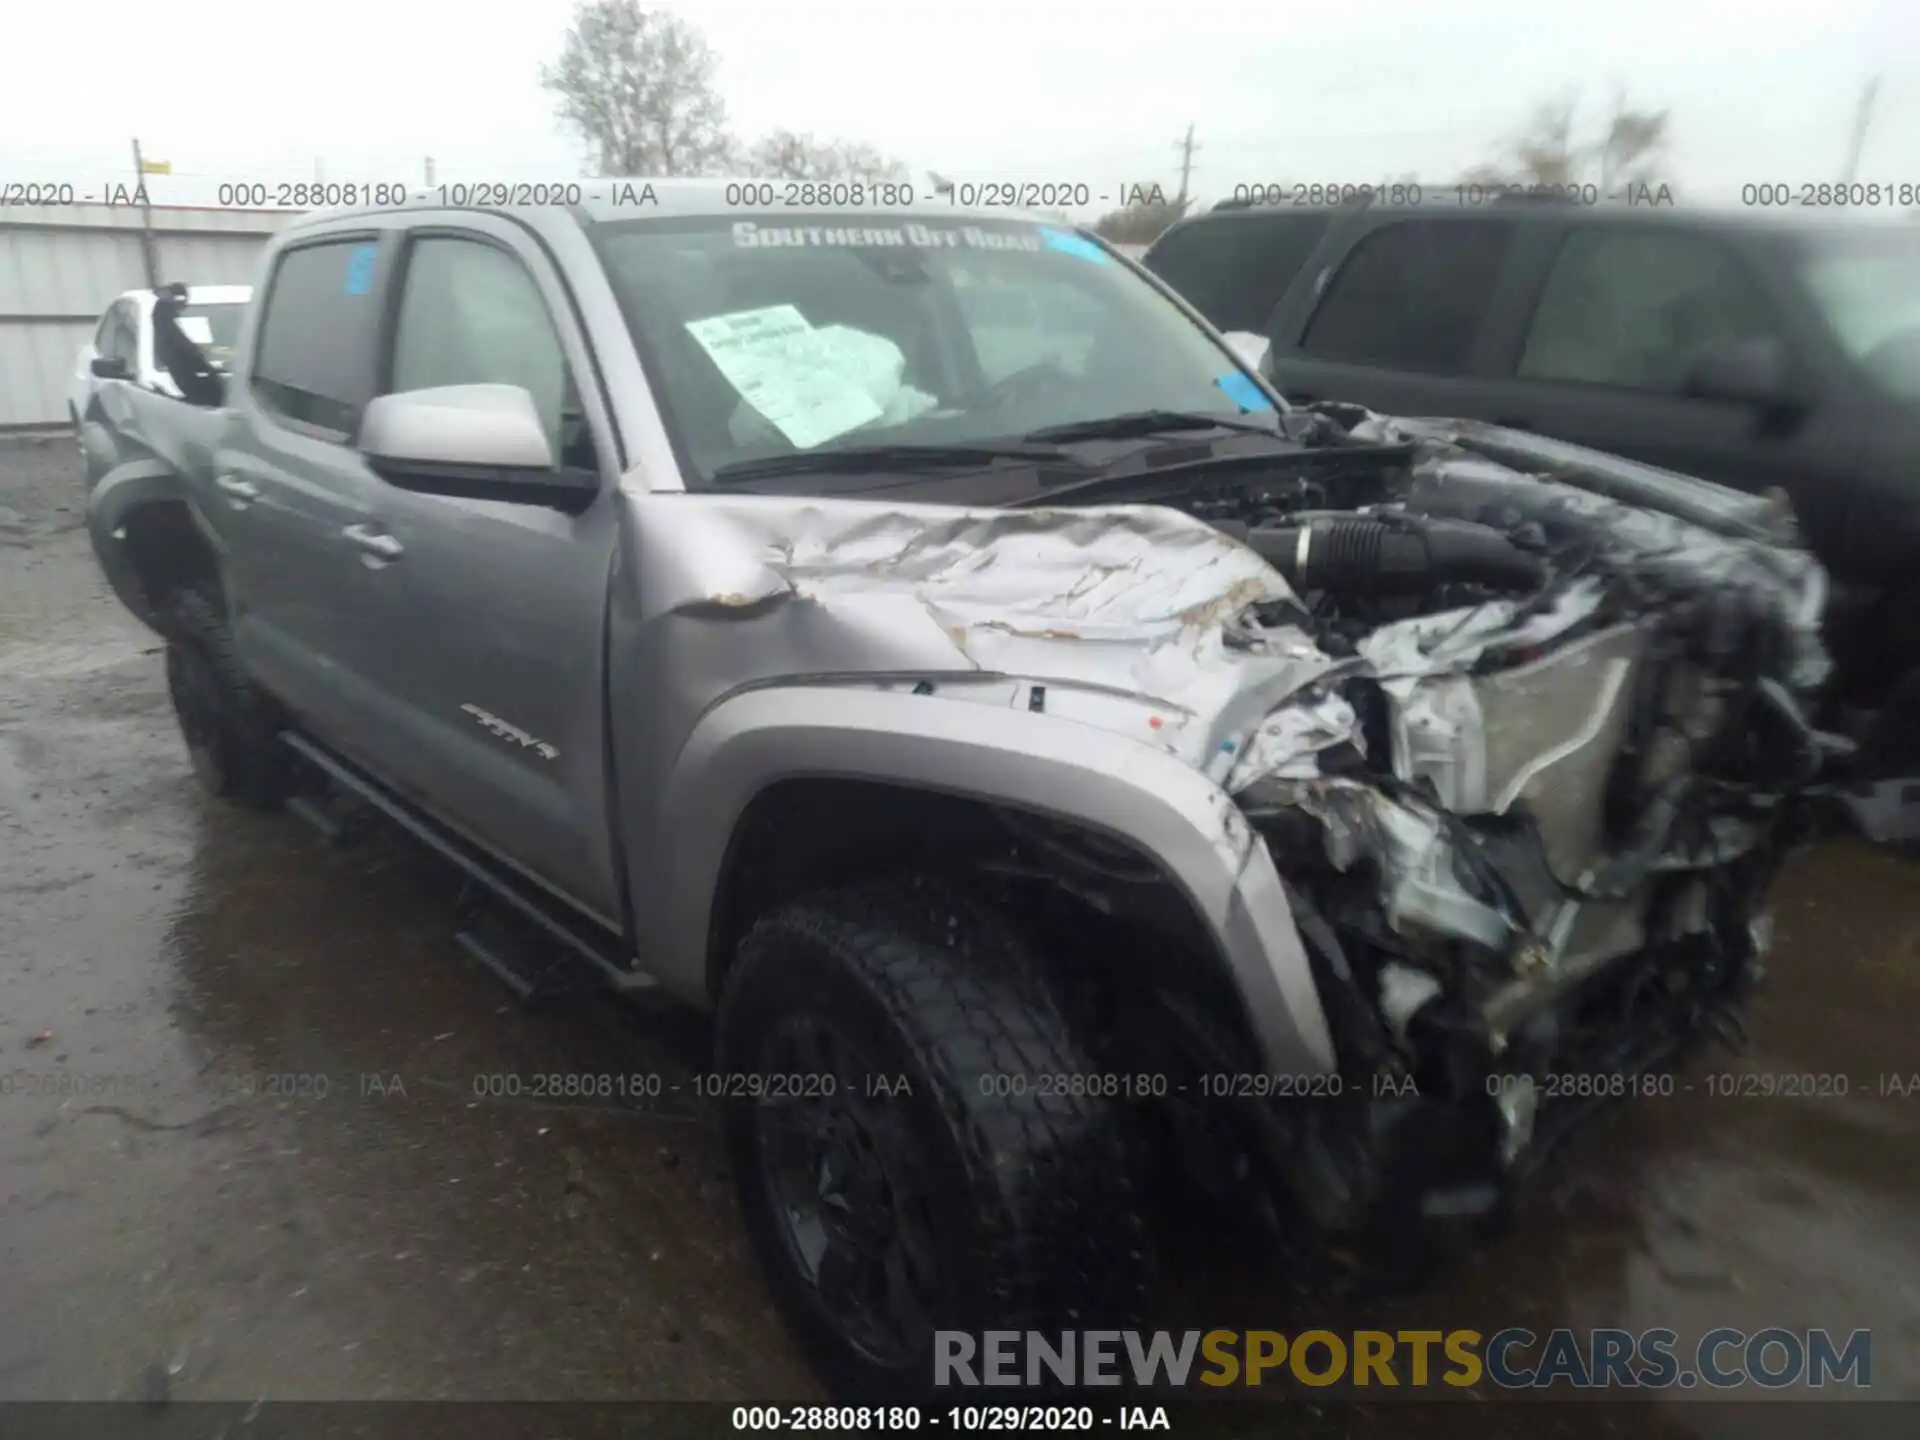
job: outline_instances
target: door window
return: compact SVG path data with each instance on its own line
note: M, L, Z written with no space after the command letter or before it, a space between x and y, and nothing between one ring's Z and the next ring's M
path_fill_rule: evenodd
M301 246L283 253L271 278L250 380L256 397L278 414L344 436L352 431L372 387L374 347L378 328L378 293L372 282L379 252L375 242L360 238Z
M1170 284L1220 330L1264 333L1268 317L1330 223L1330 212L1304 210L1297 213L1227 213L1175 227L1155 243L1142 262Z
M570 390L568 371L559 336L533 278L512 254L484 241L428 236L410 248L393 351L391 393L446 386L488 383L518 385L531 395L554 454L566 465L591 464L586 428Z
M1682 393L1705 348L1719 343L1765 336L1771 329L1764 301L1729 251L1718 241L1686 233L1587 229L1574 231L1560 251L1533 318L1517 370L1523 378L1598 384L1674 394Z
M1337 272L1303 338L1302 349L1310 355L1414 371L1464 372L1511 238L1511 225L1497 219L1405 221L1389 224L1364 237Z

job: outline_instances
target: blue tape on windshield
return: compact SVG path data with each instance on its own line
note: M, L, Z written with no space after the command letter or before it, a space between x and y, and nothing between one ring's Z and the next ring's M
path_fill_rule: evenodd
M1252 379L1244 373L1235 371L1219 377L1215 381L1216 386L1244 412L1274 410L1273 404Z
M364 295L370 291L377 254L377 245L367 244L355 248L350 256L343 285L343 293L350 296Z
M1048 227L1041 227L1039 233L1043 244L1049 248L1081 259L1103 264L1110 263L1111 257L1107 251L1092 241L1077 234Z

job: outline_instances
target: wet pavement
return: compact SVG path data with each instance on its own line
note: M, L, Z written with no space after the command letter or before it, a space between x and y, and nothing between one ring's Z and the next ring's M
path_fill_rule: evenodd
M294 819L240 813L205 799L191 779L166 700L157 640L123 613L99 577L81 529L82 494L71 443L0 445L0 1399L818 1399L819 1391L765 1301L730 1192L714 1109L680 1089L702 1060L703 1022L679 1009L589 1001L531 1015L458 959L450 934L462 887L441 865L392 839L333 849ZM1673 1093L1620 1108L1583 1140L1508 1236L1447 1272L1420 1297L1277 1312L1277 1281L1244 1257L1202 1259L1173 1282L1167 1323L1274 1328L1625 1327L1872 1330L1875 1397L1920 1397L1920 866L1851 843L1798 856L1777 891L1779 942L1748 1055L1695 1061ZM542 1074L623 1076L663 1093L644 1110L610 1097L544 1104L527 1094ZM1675 1400L1626 1427L1651 1436L1752 1433L1738 1417ZM1406 1433L1387 1406L1341 1416L1339 1428ZM1570 1433L1615 1433L1621 1412L1598 1405ZM1787 1084L1814 1096L1749 1093Z

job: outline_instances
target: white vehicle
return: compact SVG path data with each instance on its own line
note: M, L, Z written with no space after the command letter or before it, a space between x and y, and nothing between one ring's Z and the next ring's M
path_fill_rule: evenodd
M106 309L93 336L80 347L70 385L70 412L77 429L81 423L96 387L105 379L124 379L180 399L180 388L156 360L152 319L155 299L153 290L130 290L119 297ZM229 363L244 311L252 296L251 285L191 286L179 321L184 334L198 345L215 367L224 371Z

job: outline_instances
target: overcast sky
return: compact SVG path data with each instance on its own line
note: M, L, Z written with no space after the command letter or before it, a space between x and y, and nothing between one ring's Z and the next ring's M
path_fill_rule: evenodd
M1671 173L1689 195L1735 199L1743 182L1838 179L1863 82L1883 78L1859 179L1920 185L1920 4L1912 0L1750 0L1716 5L1683 0L1342 0L1338 5L1211 7L1075 0L974 0L949 6L863 0L679 0L666 5L700 28L714 49L733 127L748 139L773 126L870 141L924 173L1087 183L1098 196L1128 182L1176 180L1176 140L1191 121L1199 144L1193 188L1209 201L1257 180L1363 183L1412 172L1433 183L1498 154L1541 100L1580 86L1593 123L1618 85L1634 104L1672 110ZM332 0L320 5L13 4L0 26L8 43L0 94L0 181L69 181L84 193L130 177L130 137L177 172L149 183L155 203L213 203L218 182L324 178L419 182L431 154L440 180L571 179L583 174L583 147L559 129L537 71L560 50L571 0Z

